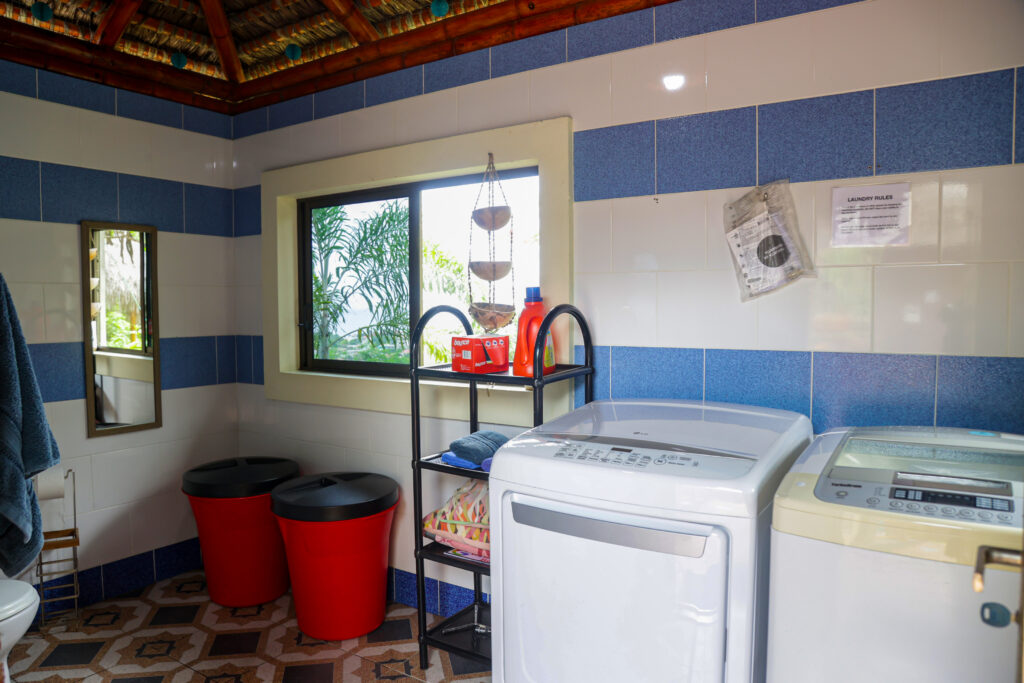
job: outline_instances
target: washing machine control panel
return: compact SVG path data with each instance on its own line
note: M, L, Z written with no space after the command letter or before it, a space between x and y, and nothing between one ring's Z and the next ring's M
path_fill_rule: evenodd
M1023 521L1019 502L1010 497L884 484L880 482L862 481L821 476L815 489L815 494L819 499L837 504L919 516L1012 527L1020 527Z
M610 439L580 441L570 438L548 440L545 444L547 453L554 459L582 465L610 467L634 471L655 471L659 474L665 474L696 478L733 478L742 476L751 470L756 460L750 456L704 451L697 449L690 450L668 445L664 448L640 446L623 439L620 443L601 443Z

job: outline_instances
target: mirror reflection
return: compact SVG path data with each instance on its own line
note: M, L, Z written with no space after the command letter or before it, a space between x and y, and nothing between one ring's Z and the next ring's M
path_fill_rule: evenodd
M156 280L156 227L141 225L82 221L83 320L86 350L85 360L89 436L100 436L161 426Z

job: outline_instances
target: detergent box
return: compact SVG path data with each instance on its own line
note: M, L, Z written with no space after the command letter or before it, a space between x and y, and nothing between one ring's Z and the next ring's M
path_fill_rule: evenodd
M509 368L509 337L505 335L482 335L452 336L452 370L457 372L476 373L487 373L504 372Z

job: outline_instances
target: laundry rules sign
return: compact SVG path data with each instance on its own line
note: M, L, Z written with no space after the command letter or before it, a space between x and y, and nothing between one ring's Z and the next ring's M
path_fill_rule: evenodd
M903 245L908 244L911 215L911 187L909 182L883 185L833 188L832 197L832 247Z

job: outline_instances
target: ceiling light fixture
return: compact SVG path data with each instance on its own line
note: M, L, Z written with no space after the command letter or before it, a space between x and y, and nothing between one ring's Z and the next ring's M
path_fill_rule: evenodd
M444 17L449 11L449 2L446 0L432 0L430 7L432 15L436 17Z
M681 89L685 83L685 76L681 74L671 74L663 77L662 81L666 90L673 91Z

